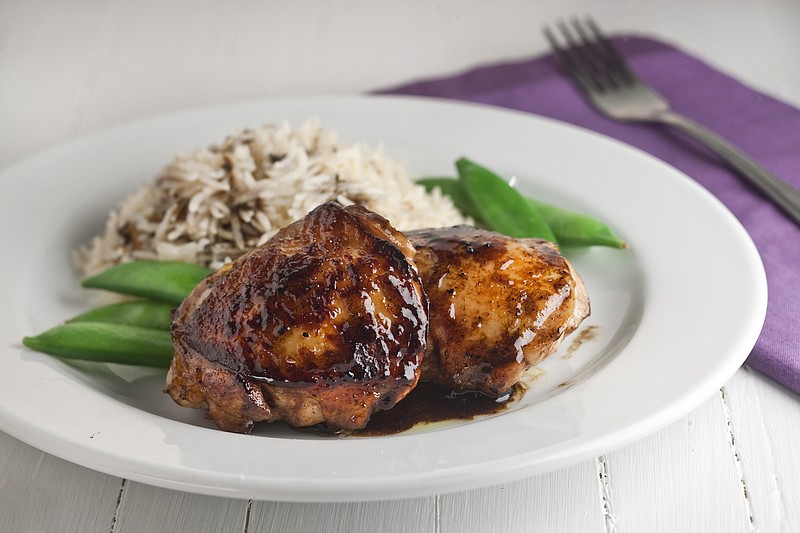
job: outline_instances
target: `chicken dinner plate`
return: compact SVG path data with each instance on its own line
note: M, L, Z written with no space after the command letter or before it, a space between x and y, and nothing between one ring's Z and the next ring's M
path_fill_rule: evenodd
M766 311L766 280L756 248L734 217L713 197L682 173L633 148L575 127L534 116L487 107L403 97L331 97L258 102L182 113L122 126L57 147L2 172L1 220L4 226L3 304L0 308L0 429L51 454L96 470L158 486L220 496L293 501L356 501L421 496L500 483L556 469L610 450L651 433L690 411L726 382L746 358L759 333ZM630 246L627 250L598 248L564 250L584 280L592 303L592 314L553 356L527 375L528 391L504 411L467 421L446 421L383 437L326 436L263 423L250 435L221 432L198 411L179 407L163 392L165 371L103 364L71 363L22 348L22 336L37 334L92 305L70 261L71 250L102 230L106 214L124 196L154 177L175 153L213 144L235 129L283 120L296 124L316 116L344 142L380 144L414 176L454 174L453 161L464 155L516 180L518 189L541 200L594 215L608 223Z

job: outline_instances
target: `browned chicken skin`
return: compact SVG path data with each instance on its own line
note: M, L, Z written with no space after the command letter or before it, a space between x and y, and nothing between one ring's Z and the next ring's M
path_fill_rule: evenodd
M427 350L423 364L422 379L458 391L475 390L497 396L504 394L518 381L523 371L555 352L563 338L574 330L589 313L589 301L582 281L553 243L535 239L513 239L496 233L467 226L414 231L406 234L417 249L415 258L430 305L430 326Z
M248 432L256 422L283 420L296 427L324 424L331 429L362 429L376 410L390 408L407 395L420 378L453 391L479 391L496 397L505 394L520 378L522 372L556 351L561 342L589 313L589 301L581 279L553 243L535 239L515 239L467 226L398 233L386 220L362 208L328 203L314 210L305 219L280 231L269 243L219 270L201 283L176 311L173 323L174 356L167 380L167 391L179 405L206 409L222 430Z
M328 202L311 212L306 218L283 229L266 244L212 274L196 288L175 313L172 330L175 356L167 378L167 391L177 403L189 407L209 408L209 415L223 430L247 432L255 422L283 420L296 427L325 424L331 429L357 429L365 426L374 410L391 408L417 384L428 328L427 303L413 260L414 248L403 235L392 228L386 220L358 206L345 207Z

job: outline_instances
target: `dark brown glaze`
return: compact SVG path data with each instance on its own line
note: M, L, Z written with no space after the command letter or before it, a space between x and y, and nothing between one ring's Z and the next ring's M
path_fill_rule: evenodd
M415 251L407 239L382 218L360 207L327 203L312 211L306 218L283 229L266 244L214 273L196 288L177 311L173 321L173 339L176 355L168 380L167 392L181 405L205 407L221 428L233 431L248 431L256 421L284 420L297 427L323 423L332 428L354 429L364 427L374 410L390 408L413 388L418 379L427 336L427 302L412 259Z
M494 396L502 395L517 382L522 372L556 351L563 338L574 330L589 313L589 303L582 281L552 242L535 239L513 239L496 233L467 226L414 231L406 234L417 249L416 261L430 304L430 325L427 352L423 363L422 378L454 391L476 390Z
M454 420L472 420L479 416L499 413L507 409L512 402L520 398L524 392L522 385L518 383L509 391L499 398L472 391L456 393L427 383L419 383L408 396L391 410L375 413L365 428L353 433L358 436L382 436L400 433L421 425Z

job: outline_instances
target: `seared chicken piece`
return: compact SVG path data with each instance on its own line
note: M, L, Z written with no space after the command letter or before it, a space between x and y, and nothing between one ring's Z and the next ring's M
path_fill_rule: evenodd
M522 372L556 351L563 338L576 329L590 311L586 290L579 276L553 243L536 239L513 239L496 233L467 226L414 231L406 234L417 249L416 261L430 304L430 326L427 350L423 364L422 379L458 391L474 390L495 396L503 395L518 381Z
M408 240L384 219L360 207L327 203L312 211L306 218L281 230L268 243L231 263L205 279L175 312L172 329L175 354L167 379L167 391L180 405L206 409L222 430L248 432L256 422L283 420L296 427L324 424L330 429L363 429L374 411L391 408L418 383L428 324L427 303L413 260L415 250Z

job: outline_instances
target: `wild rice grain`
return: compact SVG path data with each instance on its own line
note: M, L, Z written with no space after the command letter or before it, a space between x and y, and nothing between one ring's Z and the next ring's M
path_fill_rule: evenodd
M220 145L177 155L155 180L127 197L109 215L104 232L76 252L76 262L86 275L92 275L112 265L134 259L183 260L214 268L265 242L279 229L301 218L321 203L335 199L345 204L358 203L384 216L400 231L469 223L447 198L435 191L431 195L415 184L403 167L384 153L363 143L344 145L338 143L336 133L322 128L319 120L309 119L294 129L287 123L269 125L231 135Z

